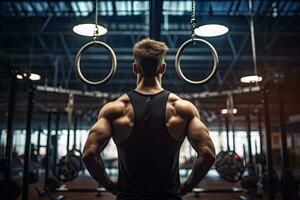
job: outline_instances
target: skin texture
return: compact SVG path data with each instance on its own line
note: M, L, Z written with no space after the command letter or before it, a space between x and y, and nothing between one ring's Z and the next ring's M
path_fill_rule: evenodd
M115 101L108 103L101 108L97 121L90 130L89 135L84 147L83 154L83 161L92 177L101 184L109 191L114 194L116 194L117 183L111 181L105 170L100 154L107 145L110 139L112 138L116 144L124 141L130 134L134 125L134 112L128 96L124 94ZM190 102L182 99L174 94L170 94L166 108L166 126L169 133L176 140L182 141L187 137L189 142L197 153L197 156L194 162L191 174L187 178L186 182L181 184L181 193L184 195L195 187L203 178L209 170L215 159L215 149L206 127L201 121L199 113L195 106ZM153 94L159 92L164 89L161 86L161 79L166 69L166 65L164 62L160 67L158 75L152 78L146 78L141 75L139 68L134 62L133 65L133 71L137 78L137 84L136 91L146 94ZM112 130L114 130L114 135L112 135Z

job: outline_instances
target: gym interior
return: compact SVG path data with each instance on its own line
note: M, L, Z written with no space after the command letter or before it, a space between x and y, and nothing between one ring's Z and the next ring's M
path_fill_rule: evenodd
M201 120L207 127L215 148L216 155L214 164L197 186L182 198L186 200L217 200L235 200L273 199L299 200L300 159L300 2L292 0L152 0L42 0L38 1L18 0L0 2L0 69L1 73L0 124L0 200L20 199L25 200L58 200L67 199L74 200L91 199L108 200L117 198L90 176L82 160L82 151L92 125L96 122L100 110L106 103L116 100L119 96L136 88L136 76L132 70L133 57L132 48L135 43L146 37L164 42L169 48L165 60L167 69L162 79L163 88L194 104L199 111ZM182 142L179 158L179 180L184 181L191 172L197 154L187 139ZM115 142L111 139L101 154L106 171L112 180L118 180L118 153Z

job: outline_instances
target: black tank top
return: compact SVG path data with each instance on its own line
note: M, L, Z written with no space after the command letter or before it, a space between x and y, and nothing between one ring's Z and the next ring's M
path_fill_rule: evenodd
M170 92L164 90L158 93L149 95L143 94L133 91L127 93L130 99L134 112L134 126L132 132L124 142L117 144L119 170L117 199L120 200L142 200L146 199L161 200L174 200L181 199L180 190L179 167L179 153L182 142L175 140L168 132L166 126L165 114L168 97Z

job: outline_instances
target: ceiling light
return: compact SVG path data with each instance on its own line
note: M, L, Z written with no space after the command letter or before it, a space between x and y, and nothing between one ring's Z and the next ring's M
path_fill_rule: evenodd
M250 76L245 76L240 79L241 82L244 83L256 83L262 81L262 77L261 76L253 75L248 75Z
M94 36L95 28L95 24L80 24L75 26L74 25L73 30L74 32L80 35L87 36ZM97 25L98 29L98 34L97 36L103 35L107 33L107 29L104 27L100 25Z
M39 74L31 73L30 74L29 79L33 81L36 81L41 79L41 76Z
M200 26L195 29L195 34L199 36L206 37L210 37L219 36L225 34L229 31L228 27L224 26L225 25L215 24L208 24Z
M23 76L19 74L18 75L17 73L16 78L21 80L22 78L23 80Z
M221 112L221 114L228 114L228 110L226 109L222 109ZM233 108L232 113L235 114L237 113L237 109L235 108Z

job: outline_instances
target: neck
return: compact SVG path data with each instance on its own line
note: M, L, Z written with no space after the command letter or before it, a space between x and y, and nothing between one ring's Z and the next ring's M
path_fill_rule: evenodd
M162 90L161 83L161 79L159 77L147 78L140 76L138 76L137 79L137 85L136 90L141 92L148 93L154 93L158 92Z

